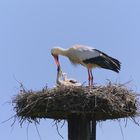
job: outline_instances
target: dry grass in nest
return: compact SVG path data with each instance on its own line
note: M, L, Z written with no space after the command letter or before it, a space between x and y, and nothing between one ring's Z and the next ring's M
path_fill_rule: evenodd
M87 117L92 120L94 116L95 117L97 121L111 119L117 119L121 118L132 117L132 118L138 115L139 110L139 106L137 97L133 92L123 85L117 85L109 83L110 84L108 84L104 86L96 86L92 88L82 86L80 87L65 87L63 86L58 88L48 89L43 89L40 91L31 91L21 90L19 94L13 99L14 110L16 111L16 115L22 122L26 120L30 121L34 121L41 118L64 119L68 119L72 115L76 115L80 116Z

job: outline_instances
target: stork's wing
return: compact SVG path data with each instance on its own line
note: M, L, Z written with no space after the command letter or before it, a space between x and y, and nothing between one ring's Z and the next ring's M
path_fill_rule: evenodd
M90 63L91 64L95 64L99 66L100 67L107 69L112 70L116 72L119 72L121 65L121 63L116 59L112 57L111 57L104 53L96 49L94 49L94 51L99 52L99 56L90 58L83 61L84 63L89 64Z
M70 82L74 84L77 83L77 80L73 79L69 79L69 83Z

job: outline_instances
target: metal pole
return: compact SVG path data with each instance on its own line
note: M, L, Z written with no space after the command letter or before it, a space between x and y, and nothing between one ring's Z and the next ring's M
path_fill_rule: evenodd
M90 140L96 140L96 119L92 120L90 124L91 126L91 136Z
M77 117L78 116L74 116L68 119L68 140L90 140L90 132L91 134L90 130L91 132L90 123L91 121L86 118L81 117L83 116Z
M95 111L93 117L93 118L90 125L91 125L91 136L90 140L96 140L96 118ZM94 98L94 109L96 106L96 95Z

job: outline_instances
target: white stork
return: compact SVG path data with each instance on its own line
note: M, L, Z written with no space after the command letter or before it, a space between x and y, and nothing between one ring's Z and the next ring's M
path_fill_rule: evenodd
M83 45L75 45L70 48L66 49L64 49L60 47L56 47L52 48L51 53L53 56L55 60L56 64L59 70L60 66L58 55L62 55L68 57L71 63L72 62L74 64L80 64L87 68L88 72L88 76L89 86L92 85L93 85L93 79L92 70L95 66L96 67L107 69L114 71L118 73L120 69L121 64L117 59L113 58L106 54L101 51L91 47Z

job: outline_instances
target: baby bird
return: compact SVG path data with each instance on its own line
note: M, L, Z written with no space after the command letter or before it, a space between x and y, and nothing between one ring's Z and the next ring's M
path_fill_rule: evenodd
M63 73L61 69L58 69L57 73L57 77L56 82L58 87L61 86L82 86L82 84L78 82L78 81L74 79L68 78L66 73Z

